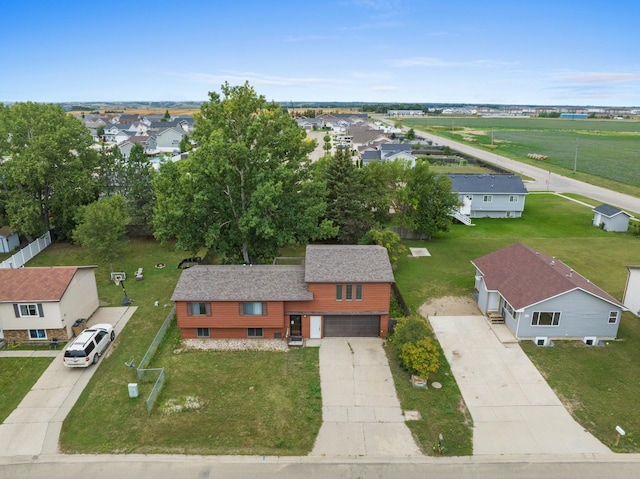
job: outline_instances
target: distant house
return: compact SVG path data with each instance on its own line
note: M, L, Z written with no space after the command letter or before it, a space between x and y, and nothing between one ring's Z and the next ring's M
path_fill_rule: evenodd
M602 227L605 231L612 232L628 232L629 222L632 215L615 207L605 204L601 204L593 209L594 215L592 224L597 227Z
M99 305L95 276L95 266L81 266L79 267L29 267L13 269L0 269L0 337L18 341L68 339L73 336L72 326L77 319L88 318L95 312Z
M460 174L449 174L448 176L452 183L452 191L458 193L462 206L459 212L469 218L521 218L525 205L525 198L528 193L521 178L516 175Z
M493 318L502 318L517 339L528 339L543 338L543 343L550 339L588 339L594 344L601 339L611 339L617 336L622 311L626 310L625 306L610 295L557 259L537 251L521 243L517 243L471 261L476 269L475 284L479 309Z
M640 266L627 266L628 271L628 275L623 299L623 303L627 309L640 318Z
M171 128L166 128L153 135L147 140L146 145L147 152L150 154L167 153L175 153L180 151L180 143L186 132L180 127L169 127Z
M321 118L316 118L298 117L295 122L302 128L306 130L320 129L324 128L325 124L324 120Z
M0 227L0 252L4 253L8 253L19 247L20 243L19 236L17 232L13 232L9 226Z
M350 245L311 245L307 247L303 265L234 265L194 266L182 272L172 297L176 304L177 323L183 338L319 338L331 336L386 336L388 329L391 286L394 280L386 249L378 246Z
M412 154L412 146L408 144L392 143L382 143L377 150L366 150L361 153L361 158L363 162L363 166L373 161L392 161L398 159L407 160L410 164L413 167L417 158Z

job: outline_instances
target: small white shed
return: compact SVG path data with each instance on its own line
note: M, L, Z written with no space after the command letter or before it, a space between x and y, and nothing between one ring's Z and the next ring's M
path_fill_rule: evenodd
M594 213L593 225L597 227L601 227L608 232L627 232L629 225L629 221L632 215L618 208L606 204L602 204L592 209Z
M12 232L9 226L0 227L0 253L10 253L20 245L20 242L18 233Z

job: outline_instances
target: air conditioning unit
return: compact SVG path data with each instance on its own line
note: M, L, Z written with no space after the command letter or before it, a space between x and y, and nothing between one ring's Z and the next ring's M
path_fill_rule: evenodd
M538 346L548 346L549 342L549 338L547 337L536 337L535 340L535 344Z
M590 346L596 346L598 343L597 337L584 337L583 341L585 345Z

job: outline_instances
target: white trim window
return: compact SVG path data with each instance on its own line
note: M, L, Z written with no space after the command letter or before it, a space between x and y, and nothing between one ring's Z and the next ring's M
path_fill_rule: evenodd
M512 203L518 203L518 196L516 195L510 195L509 198L509 202Z
M616 324L618 321L619 316L619 312L617 311L610 311L609 314L608 320L608 324Z
M39 317L38 305L36 304L20 304L19 307L19 311L20 317Z
M46 330L42 329L31 329L28 331L29 335L29 339L32 340L45 340L47 339Z
M537 312L533 312L531 324L533 326L558 326L559 324L561 313L559 312Z
M483 202L486 203L491 203L493 199L493 195L483 195Z
M210 337L210 329L208 328L197 328L196 333L196 337L201 338Z

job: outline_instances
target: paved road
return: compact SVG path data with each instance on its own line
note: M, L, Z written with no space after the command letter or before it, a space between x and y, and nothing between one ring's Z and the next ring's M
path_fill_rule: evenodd
M545 190L558 192L579 194L601 202L619 207L640 218L640 198L613 191L552 173L545 169L523 163L501 156L494 152L490 152L428 133L420 131L419 135L441 145L448 146L461 152L502 167L512 171L535 179L534 183L528 183L526 188L530 191L537 190Z
M171 456L152 456L130 455L105 456L75 455L73 456L31 457L7 463L0 458L0 479L29 479L34 478L59 479L80 478L103 479L121 478L152 479L206 479L223 478L227 479L266 478L292 479L297 478L349 479L362 478L419 479L459 479L463 478L484 479L574 479L637 479L640 471L640 455L624 456L613 461L578 456L569 461L560 462L548 457L537 461L535 457L523 457L508 461L497 458L479 460L472 458L447 458L437 459L425 457L395 461L374 461L367 459L349 461L313 458L290 458Z

